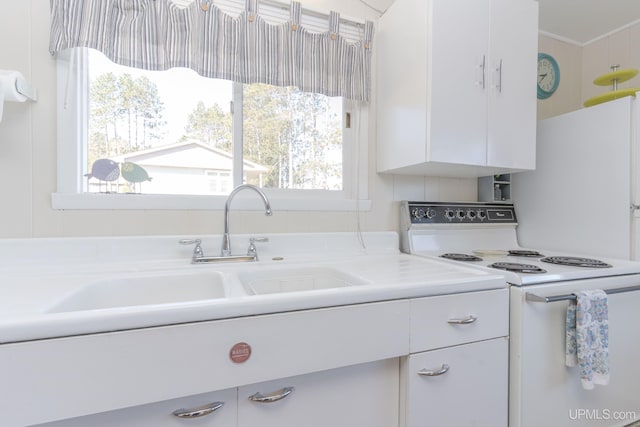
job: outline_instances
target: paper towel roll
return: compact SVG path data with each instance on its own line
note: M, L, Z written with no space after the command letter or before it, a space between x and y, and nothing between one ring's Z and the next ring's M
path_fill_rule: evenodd
M22 93L20 93L18 89L19 85L28 86L24 78L20 72L11 70L0 70L0 86L4 100L5 101L24 102L29 98Z

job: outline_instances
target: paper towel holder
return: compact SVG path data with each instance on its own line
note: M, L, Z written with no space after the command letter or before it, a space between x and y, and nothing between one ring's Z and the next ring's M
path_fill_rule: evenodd
M37 90L30 84L23 80L20 79L15 82L16 90L21 94L25 96L32 101L37 101Z
M19 71L9 70L0 70L0 100L7 101L12 101L23 102L27 100L33 101L37 101L37 91L31 84L27 82L23 75ZM4 91L3 88L3 83L4 85Z
M28 100L33 101L37 101L37 91L31 84L27 83L23 76L18 71L12 71L0 70L0 75L2 75L2 80L0 80L0 123L2 120L4 105L6 101L22 102Z

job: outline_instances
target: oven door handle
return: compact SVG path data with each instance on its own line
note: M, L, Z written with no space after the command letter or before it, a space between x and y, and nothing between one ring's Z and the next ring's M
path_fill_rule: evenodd
M460 325L467 324L471 324L477 321L477 317L473 315L469 314L467 317L463 318L452 318L447 321L450 324L462 324Z
M576 300L577 298L575 294L569 294L550 296L541 296L531 292L527 292L525 295L525 300L532 302L539 302L548 303L552 302L561 301ZM606 295L628 292L636 291L640 290L640 285L636 285L632 286L605 290Z

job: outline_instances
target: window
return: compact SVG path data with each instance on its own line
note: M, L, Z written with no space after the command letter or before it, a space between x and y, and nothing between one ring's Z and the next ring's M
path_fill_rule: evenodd
M233 188L232 184L231 175L227 172L223 172L207 171L206 174L208 179L209 185L209 192L212 194L227 194L231 192Z
M201 77L191 70L146 71L114 65L97 51L75 48L58 57L59 134L58 139L58 192L53 197L54 209L145 209L149 208L190 209L221 207L225 196L236 184L251 183L266 189L270 197L282 199L284 209L354 209L358 199L366 198L367 157L366 107L343 99L301 92L296 89L259 84L245 85Z

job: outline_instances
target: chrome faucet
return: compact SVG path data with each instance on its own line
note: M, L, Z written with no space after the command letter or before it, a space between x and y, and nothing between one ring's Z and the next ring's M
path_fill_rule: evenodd
M249 189L255 191L263 200L265 207L265 216L271 216L272 214L270 203L265 193L256 186L248 184L243 184L234 188L227 198L224 211L224 231L221 250L221 256L226 257L231 256L231 246L229 228L229 210L232 199L240 190Z

